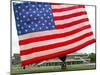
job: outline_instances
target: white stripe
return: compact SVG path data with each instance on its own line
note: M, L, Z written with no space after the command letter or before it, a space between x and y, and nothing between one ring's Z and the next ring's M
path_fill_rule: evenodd
M87 22L82 22L84 23L77 24L73 26L62 29L58 29L47 31L35 32L26 34L19 36L19 40L25 40L25 39L39 37L48 35L57 34L63 33L74 30L78 28L89 24L88 20ZM34 36L33 37L33 35L34 35Z
M79 20L83 18L87 18L87 15L80 15L82 16L73 17L68 19L60 20L55 20L55 24L57 25L61 25L67 23L68 23Z
M86 33L90 32L91 31L90 27L89 29L86 29L82 31L72 35L61 38L52 39L48 40L38 41L40 42L35 42L28 44L24 45L20 45L20 49L23 50L24 50L36 47L48 45L62 42L70 40L85 34Z
M22 61L31 59L37 57L43 56L55 53L67 50L78 46L88 41L93 39L93 36L90 36L86 38L72 44L65 46L53 49L51 49L44 51L37 52L30 54L21 56L21 59Z
M68 15L80 12L84 12L85 11L84 8L77 8L79 9L75 9L67 11L59 12L61 13L57 12L56 12L52 14L56 17L57 16L61 16Z
M59 9L66 8L74 6L79 6L77 5L52 5L52 9Z

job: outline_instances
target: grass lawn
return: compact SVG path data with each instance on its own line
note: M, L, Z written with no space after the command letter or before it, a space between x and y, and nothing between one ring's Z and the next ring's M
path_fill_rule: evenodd
M61 66L49 66L35 67L29 67L25 69L22 68L17 65L16 66L12 66L12 75L21 74L25 73L23 74L28 73L38 73L51 72L58 72L62 71L61 68ZM66 71L71 71L82 70L86 70L95 69L95 65L82 64L78 64L76 65L68 65Z

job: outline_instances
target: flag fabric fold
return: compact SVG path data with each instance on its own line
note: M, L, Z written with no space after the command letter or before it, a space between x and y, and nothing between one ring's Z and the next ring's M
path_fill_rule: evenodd
M16 23L17 32L19 39L20 52L21 62L22 66L39 62L49 59L65 55L79 50L95 42L95 39L92 32L88 17L87 18L87 13L85 10L85 6L83 5L79 5L61 4L53 3L35 2L30 2L24 1L20 3L14 2L13 5L14 11Z

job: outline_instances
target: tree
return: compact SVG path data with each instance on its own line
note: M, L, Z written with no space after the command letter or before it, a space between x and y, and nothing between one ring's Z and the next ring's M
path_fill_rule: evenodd
M89 54L90 62L94 63L92 62L96 62L96 53L91 53Z

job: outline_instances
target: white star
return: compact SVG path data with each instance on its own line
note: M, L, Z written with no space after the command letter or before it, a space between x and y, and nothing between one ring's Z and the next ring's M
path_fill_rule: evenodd
M36 11L33 11L33 13L36 13Z
M36 27L39 25L35 24L35 28Z
M43 26L46 24L42 23Z
M39 7L41 7L41 5L39 3Z
M22 7L18 6L19 9Z
M26 25L26 22L23 24Z
M22 9L23 13L25 10L26 9Z
M32 5L32 7L35 7L35 5Z
M52 28L55 28L55 26L52 26Z
M45 8L42 8L42 10L45 10Z
M21 31L18 31L19 34L21 34Z
M23 15L23 19L24 18L27 16Z
M34 15L30 14L30 18L31 17Z
M22 14L23 13L19 13L20 17Z
M39 20L38 23L41 23Z
M24 29L23 25L21 28L22 29Z
M34 16L34 20L37 20L36 16L35 18Z
M49 12L47 9L46 12Z
M18 10L15 10L16 13L18 13Z
M48 29L48 27L45 28Z
M50 21L48 24L51 25Z
M40 9L36 8L37 11Z
M45 4L45 8L46 7L49 5Z
M25 29L25 33L26 32L29 30Z
M19 20L19 17L16 17L17 20Z
M29 10L31 11L33 9L30 8Z
M32 28L33 31L36 29Z
M50 18L50 16L47 16L47 18Z
M38 13L37 16L40 16Z
M43 19L43 17L40 18Z
M20 24L17 24L17 27L20 27Z
M21 23L24 21L20 20Z
M28 6L25 6L25 8L28 8Z
M33 24L33 22L30 23Z
M31 28L30 24L28 27L29 28Z
M41 30L43 28L40 27L39 29Z
M43 20L46 22L47 22L47 20Z
M51 8L48 9L51 10Z
M45 12L43 15L46 16Z
M52 16L52 13L49 14Z
M26 12L26 14L29 14L29 12Z
M39 12L42 13L42 11Z
M53 22L53 19L51 19L51 22Z

